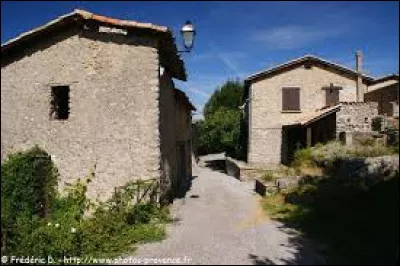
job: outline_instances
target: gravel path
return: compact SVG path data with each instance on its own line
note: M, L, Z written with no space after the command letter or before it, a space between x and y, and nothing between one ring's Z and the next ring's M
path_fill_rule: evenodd
M150 259L180 258L181 263L190 264L295 264L319 264L323 262L310 248L311 244L294 231L284 227L279 223L267 219L259 204L260 197L253 192L253 183L243 183L230 176L205 168L194 169L192 185L184 198L175 200L171 208L173 214L178 220L167 228L168 237L161 242L141 245L130 259Z

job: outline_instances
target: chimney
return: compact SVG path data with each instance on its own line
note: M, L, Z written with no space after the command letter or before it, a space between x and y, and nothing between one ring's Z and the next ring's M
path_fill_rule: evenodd
M356 53L356 63L357 81L356 88L357 98L357 102L363 102L364 100L364 87L362 83L362 54L360 50L359 49Z

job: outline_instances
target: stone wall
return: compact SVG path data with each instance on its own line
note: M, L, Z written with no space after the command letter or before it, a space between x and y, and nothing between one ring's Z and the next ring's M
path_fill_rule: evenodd
M339 101L356 101L356 77L344 74L341 74L318 65L314 65L311 69L306 69L302 65L271 77L259 80L251 84L249 90L249 132L248 155L248 162L255 165L270 164L279 164L281 161L281 152L285 145L282 141L282 125L295 121L308 112L312 112L325 106L326 102L326 96L324 88L332 83L336 86L342 87L339 93ZM300 87L300 112L282 112L282 87ZM367 85L363 84L365 91Z
M163 67L160 73L160 84L161 88L160 95L160 117L161 151L161 185L163 193L162 198L162 202L169 202L185 187L186 183L190 178L192 174L191 153L191 112L187 104L183 102L176 95L174 83L170 75ZM186 176L182 176L179 167L180 159L179 145L184 145L184 164Z
M161 164L161 189L163 193L161 197L163 202L168 202L172 200L174 192L177 188L178 184L176 144L176 114L175 107L174 86L173 82L167 71L161 69L160 74L160 121L159 128L160 132Z
M232 176L241 181L250 181L255 180L255 179L260 177L260 172L273 169L274 168L255 167L257 166L247 164L246 162L237 160L230 157L226 157L225 160L226 173L231 176Z
M374 102L367 103L361 102L343 102L341 108L336 114L336 136L339 137L340 132L346 132L346 134L353 132L357 132L370 133L372 130L371 125L372 119L378 115L378 104Z
M191 178L192 174L192 145L191 141L192 135L191 130L192 128L191 111L188 105L180 99L176 98L175 100L176 112L176 128L175 128L177 136L177 142L184 144L185 150L185 168L186 176L181 176L178 178L182 179L183 185Z
M365 94L364 98L365 102L378 102L378 114L381 115L393 116L398 117L399 99L398 100L399 88L399 82L374 90L370 91Z
M159 114L159 62L156 41L139 37L97 32L91 30L73 29L71 31L49 37L36 47L25 49L26 54L15 60L1 66L1 157L2 161L11 152L29 148L36 144L43 148L51 155L61 174L60 187L86 175L94 168L96 176L89 185L88 197L104 199L111 195L114 187L122 185L131 180L141 178L159 178L160 171ZM49 118L52 85L70 85L70 114L68 120L53 120Z

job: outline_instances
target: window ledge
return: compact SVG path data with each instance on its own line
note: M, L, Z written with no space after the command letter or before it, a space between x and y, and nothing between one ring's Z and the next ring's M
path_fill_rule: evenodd
M282 110L281 113L301 113L301 110Z

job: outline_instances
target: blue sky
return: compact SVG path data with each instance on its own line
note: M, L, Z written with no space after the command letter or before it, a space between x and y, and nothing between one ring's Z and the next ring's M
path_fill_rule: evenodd
M377 77L399 72L399 5L398 1L386 2L379 1L373 2L230 2L120 2L116 1L98 2L73 1L69 2L50 1L46 2L7 2L1 1L1 43L23 32L45 23L76 8L81 8L96 13L117 18L134 20L167 26L175 33L178 47L182 49L182 41L178 32L186 20L191 20L197 29L195 44L191 53L182 55L186 65L188 76L188 82L175 81L176 86L186 92L196 107L200 110L215 89L229 79L242 79L251 74L306 54L312 54L344 65L351 68L355 67L355 50L362 50L364 57L364 69L367 74Z

